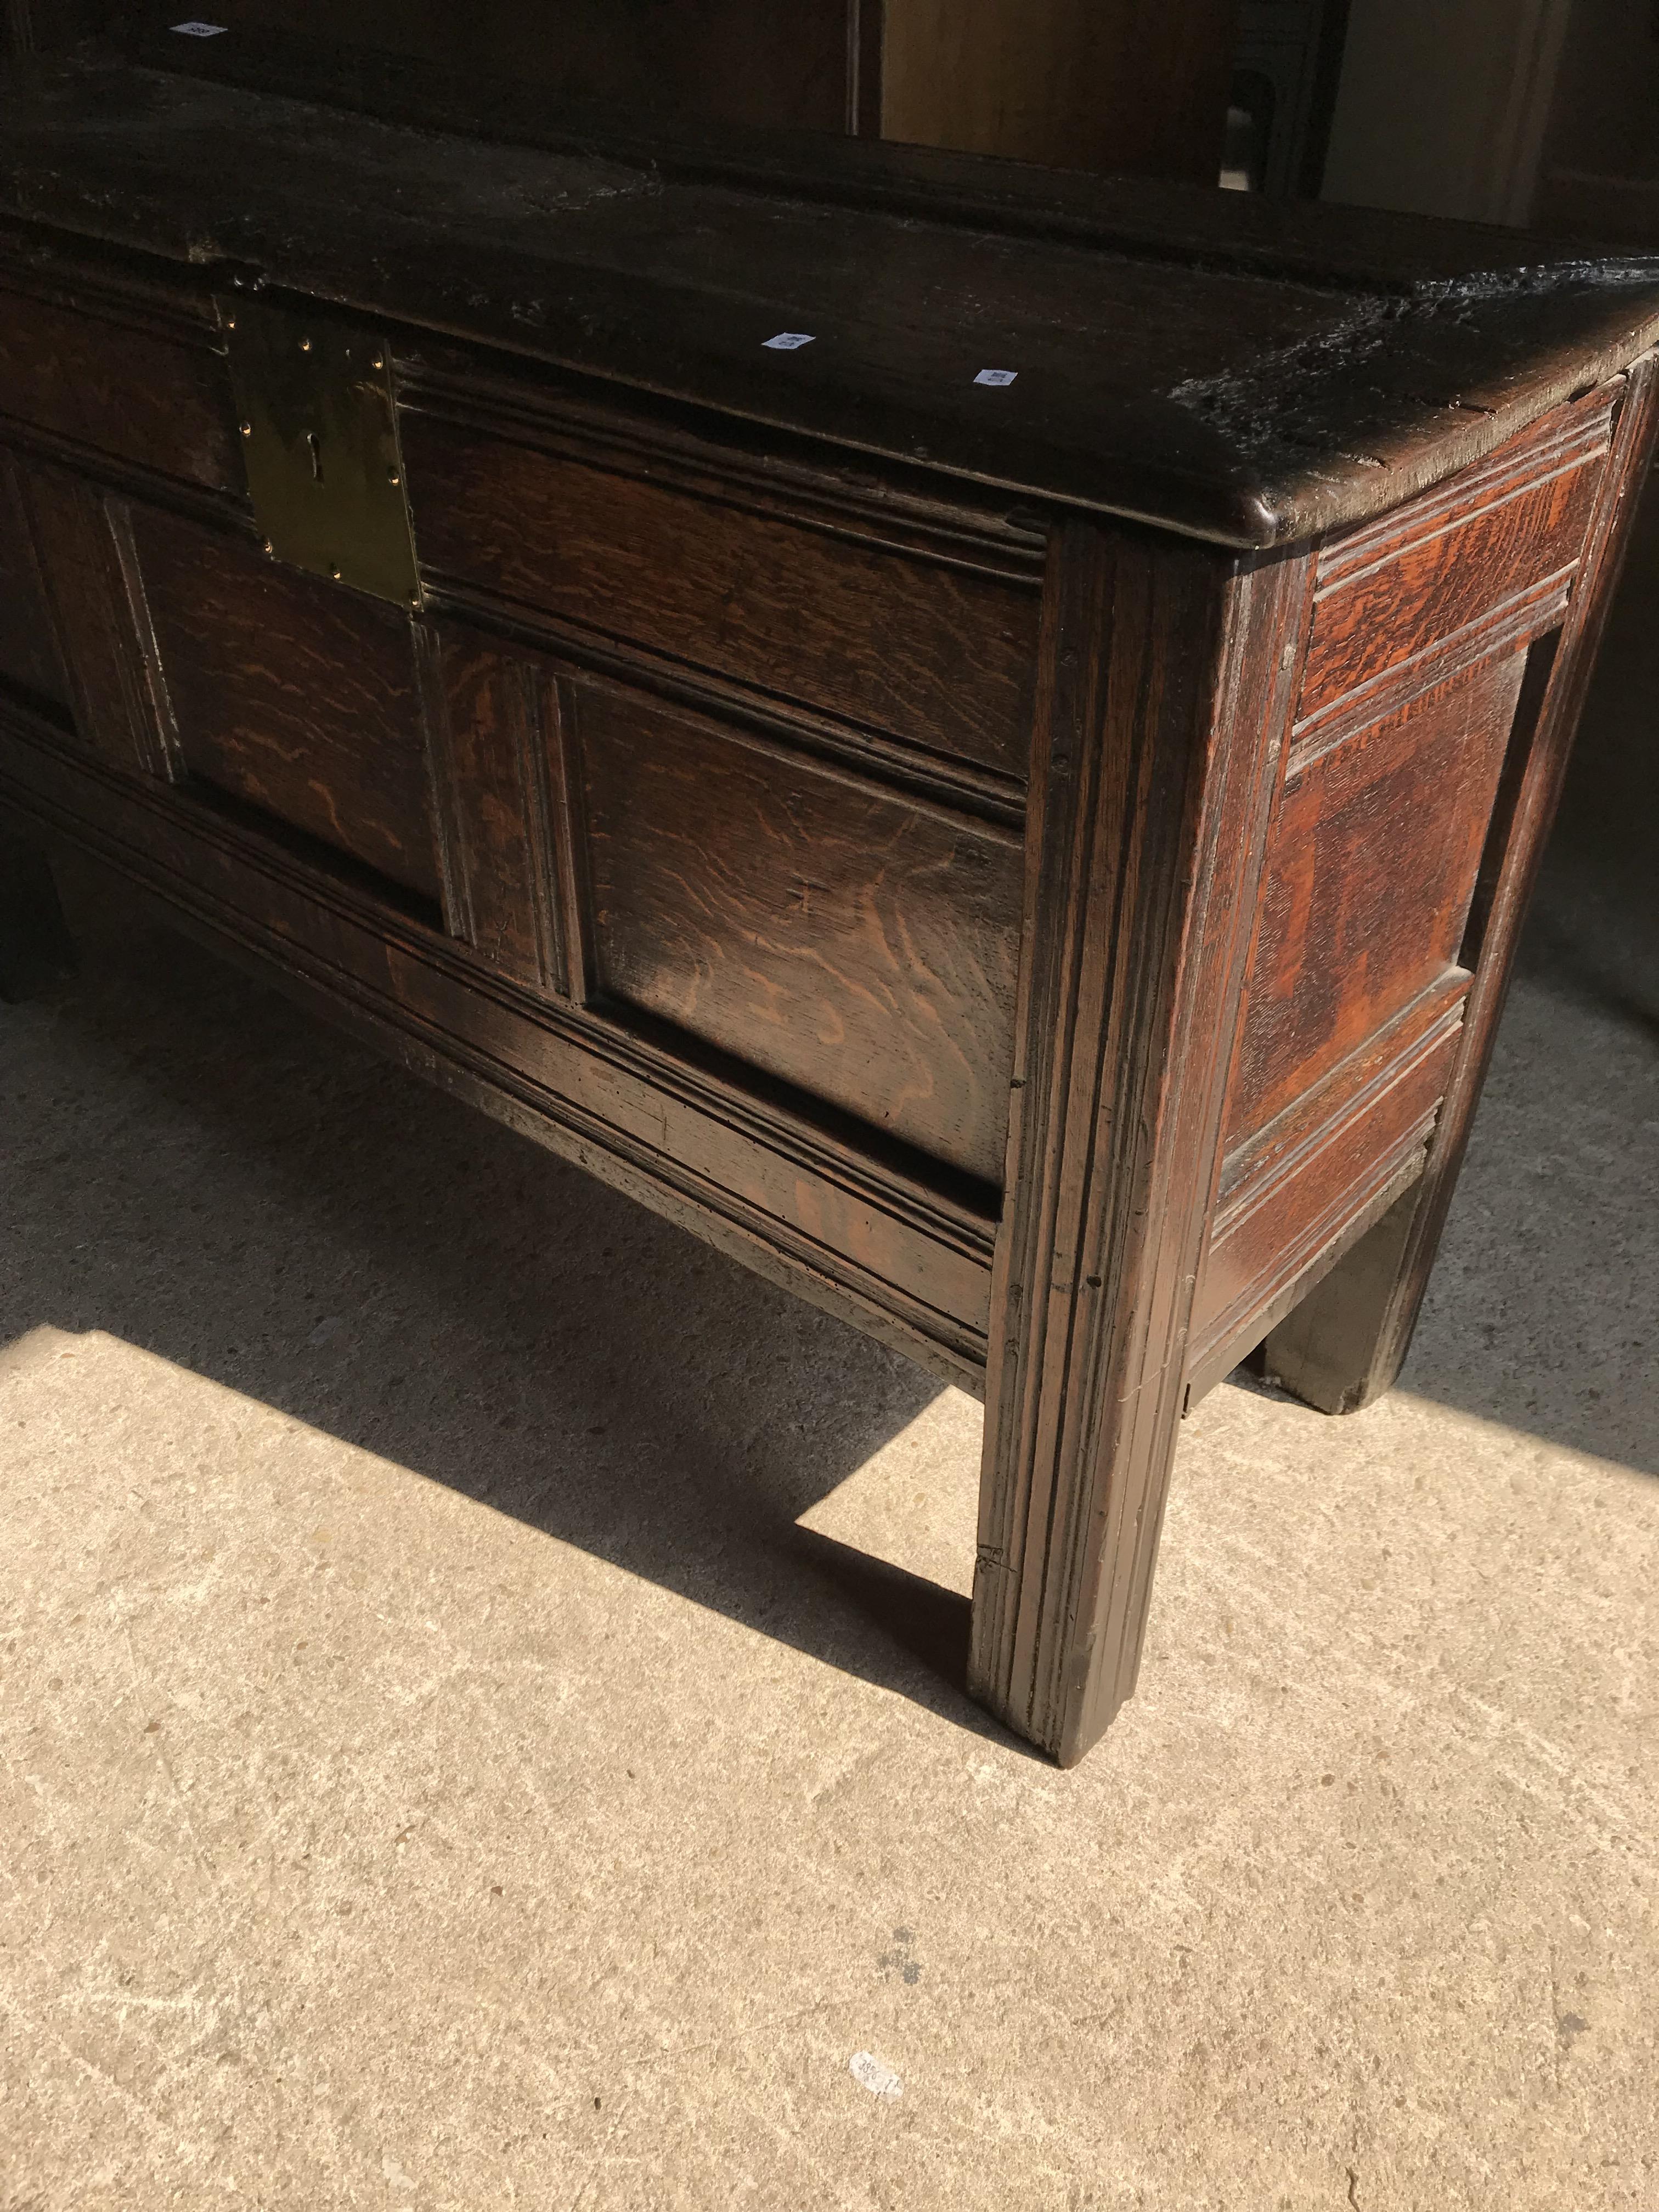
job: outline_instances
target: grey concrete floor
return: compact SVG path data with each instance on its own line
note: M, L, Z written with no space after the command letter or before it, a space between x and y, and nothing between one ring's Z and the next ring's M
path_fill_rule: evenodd
M1659 1571L1659 1025L1646 962L1571 805L1405 1387L1366 1415L1336 1422L1236 1382L1206 1401L1183 1437L1139 1696L1085 1766L1057 1773L977 1714L949 1679L972 1551L979 1409L174 941L126 930L53 994L0 1012L0 2209L12 2212L211 2206L605 2212L672 2207L1051 2208L1650 2208L1659 2201L1656 1662Z

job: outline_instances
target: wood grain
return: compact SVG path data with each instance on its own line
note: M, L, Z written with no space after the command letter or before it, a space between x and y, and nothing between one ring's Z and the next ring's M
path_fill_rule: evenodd
M733 420L827 441L839 452L1042 499L1120 512L1237 545L1285 544L1382 513L1483 456L1583 386L1618 370L1659 332L1659 284L1641 264L1592 265L1575 249L1327 206L1291 208L1144 181L1033 174L927 149L762 136L682 144L649 128L557 113L543 97L311 52L312 106L222 82L235 76L299 86L234 40L162 38L147 70L99 57L39 65L0 95L0 222L94 237L202 270L216 258L278 270L291 291ZM998 396L973 383L991 343L1019 380ZM817 345L781 360L763 341L781 329L813 329Z
M1477 963L1461 1039L1421 1180L1406 1194L1267 1340L1268 1369L1297 1395L1330 1412L1356 1411L1391 1386L1407 1357L1501 1016L1516 940L1570 753L1571 741L1659 416L1654 356L1633 363L1626 388L1619 397L1612 453L1581 559L1580 580L1564 632L1540 658L1547 678L1524 702L1528 718L1516 720L1512 756L1480 870L1485 881L1478 933L1468 950Z
M83 742L119 769L164 777L175 773L175 750L170 714L147 649L149 615L130 555L130 526L125 503L79 474L31 460L19 463L16 481L37 549L59 663L65 670L76 726Z
M993 577L682 494L672 489L536 452L410 411L402 431L422 567L439 582L453 579L911 739L919 744L1024 776L1038 610L1036 592Z
M1516 652L1462 672L1408 708L1313 761L1284 791L1266 873L1239 1060L1230 1085L1226 1124L1229 1149L1271 1121L1456 962L1524 668L1525 654Z
M1608 404L1598 393L1562 414L1457 492L1410 505L1387 523L1340 540L1323 556L1297 720L1308 723L1362 682L1374 684L1384 672L1414 658L1434 642L1462 630L1498 604L1576 564L1601 484L1608 444Z
M71 310L16 290L0 291L0 386L5 414L87 448L217 489L240 489L241 474L223 359L204 343L192 348L131 325Z
M534 665L462 624L437 625L428 721L443 758L438 779L449 852L451 928L503 972L541 992L567 991L566 966L560 927L561 899L550 819L548 708L556 715L556 701Z
M1194 1305L1188 1369L1199 1369L1216 1345L1249 1339L1249 1324L1364 1208L1408 1156L1419 1152L1431 1132L1454 1064L1462 1009L1459 1001L1425 1030L1386 1053L1361 1053L1357 1076L1316 1126L1301 1137L1274 1128L1272 1159L1242 1164L1238 1187L1215 1217Z
M1273 791L1289 723L1296 654L1312 575L1310 558L1236 567L1190 547L1080 526L1056 532L1042 663L1011 1159L1011 1201L995 1263L971 1683L983 1703L1066 1764L1081 1756L1133 1687L1183 1389L1184 1347L1200 1247L1218 1161L1222 1099Z
M1021 901L1018 844L967 816L956 819L742 732L591 678L570 684L587 832L597 988L872 1126L884 1136L995 1186L1002 1176Z
M191 774L433 900L441 896L428 769L419 715L409 619L378 602L270 562L245 541L152 508L135 511L132 527L184 763Z

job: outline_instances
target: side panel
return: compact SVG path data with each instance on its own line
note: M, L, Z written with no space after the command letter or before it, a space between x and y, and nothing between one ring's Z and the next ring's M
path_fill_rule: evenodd
M1529 747L1606 481L1618 386L1559 409L1479 466L1322 549L1293 732L1275 805L1243 1018L1228 1086L1224 1155L1194 1310L1189 1374L1194 1391L1209 1387L1422 1170L1458 1057L1483 866L1516 767Z

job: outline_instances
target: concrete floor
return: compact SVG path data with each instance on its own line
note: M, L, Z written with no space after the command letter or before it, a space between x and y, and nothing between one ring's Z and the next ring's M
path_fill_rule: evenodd
M1659 1268L1659 1006L1595 805L1570 806L1406 1387L1366 1415L1335 1422L1236 1382L1202 1406L1183 1438L1139 1697L1085 1766L1059 1774L977 1715L947 1679L972 1551L979 1409L169 939L136 935L44 1000L0 1009L0 2209L17 2212L212 2206L605 2212L665 2208L1249 2209L1632 2208L1659 2203L1658 1458L1654 1283ZM1597 727L1652 763L1635 679L1658 649L1632 624Z

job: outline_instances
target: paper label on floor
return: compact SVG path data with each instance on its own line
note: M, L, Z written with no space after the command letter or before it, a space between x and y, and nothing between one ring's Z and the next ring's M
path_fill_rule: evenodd
M903 2094L901 2077L875 2056L866 2051L860 2051L853 2056L849 2063L849 2070L860 2085L872 2094L884 2098L896 2099Z

